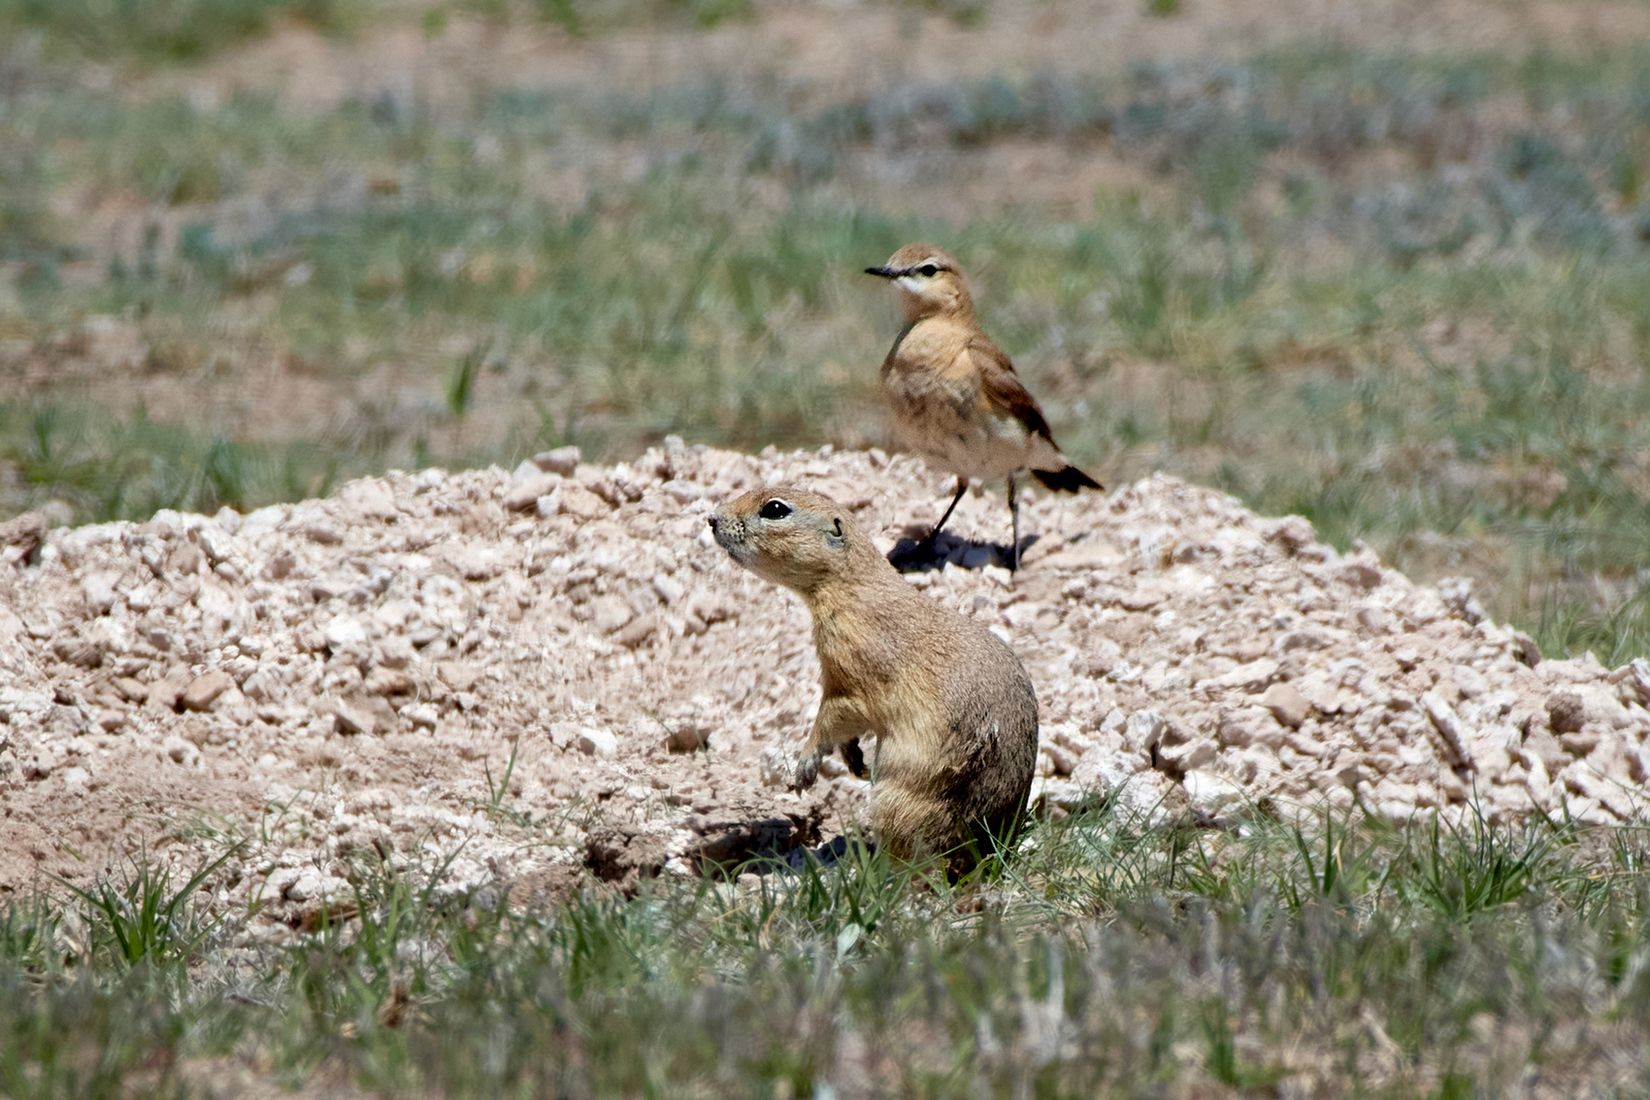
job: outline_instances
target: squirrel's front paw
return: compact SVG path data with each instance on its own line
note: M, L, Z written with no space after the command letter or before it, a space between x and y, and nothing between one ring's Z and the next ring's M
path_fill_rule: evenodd
M816 783L820 761L820 754L815 752L805 754L800 758L796 766L793 787L800 790L809 788Z

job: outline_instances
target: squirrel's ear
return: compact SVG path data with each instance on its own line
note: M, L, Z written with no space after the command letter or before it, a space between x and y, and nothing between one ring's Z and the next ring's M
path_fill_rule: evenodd
M844 534L840 517L835 517L834 520L835 529L834 533L838 538L843 537Z
M826 533L826 538L829 544L835 549L842 550L846 545L846 539L840 518L834 518L834 530Z

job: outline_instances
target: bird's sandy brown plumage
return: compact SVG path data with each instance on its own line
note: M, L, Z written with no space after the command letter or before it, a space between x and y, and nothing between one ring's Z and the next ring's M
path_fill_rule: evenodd
M906 322L883 362L879 379L902 443L931 463L958 476L958 492L933 533L943 527L971 478L1005 480L1014 517L1015 563L1018 559L1018 516L1015 498L1015 476L1027 470L1052 490L1101 489L1100 484L1070 463L1058 447L1039 405L1018 376L1009 357L990 338L977 319L966 276L953 256L937 246L918 242L901 247L884 266L865 270L891 280L898 289Z
M821 754L841 746L852 767L859 759L858 737L877 736L873 773L873 831L899 857L948 852L953 871L967 868L977 854L1012 836L1022 819L1037 754L1037 703L1028 674L1010 649L982 625L950 611L912 588L887 562L847 511L830 498L794 487L753 490L722 506L710 520L718 542L737 562L762 577L798 592L809 606L821 669L822 699L796 775L800 787L813 783Z

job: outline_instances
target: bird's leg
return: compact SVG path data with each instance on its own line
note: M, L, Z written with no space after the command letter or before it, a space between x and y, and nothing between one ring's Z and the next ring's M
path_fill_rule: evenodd
M960 500L968 488L968 479L959 475L956 493L947 509L930 533L928 541L931 547L939 534Z
M1010 472L1007 476L1007 493L1012 519L1012 537L1013 541L1010 570L1015 573L1019 568L1020 548L1018 506L1016 481L1014 472Z

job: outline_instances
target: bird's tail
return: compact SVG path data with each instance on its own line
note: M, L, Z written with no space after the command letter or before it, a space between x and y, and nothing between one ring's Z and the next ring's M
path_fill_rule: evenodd
M1103 490L1103 485L1076 467L1069 465L1058 471L1031 470L1032 475L1047 488L1057 491L1074 493L1083 488Z

